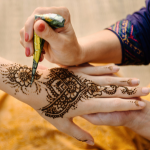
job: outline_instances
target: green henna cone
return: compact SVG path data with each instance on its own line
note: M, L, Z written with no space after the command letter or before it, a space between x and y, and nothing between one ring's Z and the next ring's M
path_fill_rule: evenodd
M32 74L31 84L32 84L34 80L34 76L39 62L40 56L41 58L41 53L43 49L44 43L45 42L44 39L40 38L34 31L34 52L33 59ZM44 20L48 25L54 29L64 27L65 19L61 16L57 14L45 14L43 15L35 15L35 21L39 19Z

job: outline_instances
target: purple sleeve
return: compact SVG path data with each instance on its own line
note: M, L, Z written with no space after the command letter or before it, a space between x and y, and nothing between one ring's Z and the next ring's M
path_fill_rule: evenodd
M146 0L146 8L142 8L142 9L136 12L131 15L128 15L126 19L132 23L137 32L137 35L139 39L141 44L142 50L144 52L146 64L149 64L150 62L150 0Z
M140 10L136 12L131 15L128 15L126 19L121 20L117 22L108 28L107 29L115 33L118 37L120 41L122 48L122 63L119 65L139 65L143 64L146 65L150 63L150 0L146 0L146 7L145 7Z

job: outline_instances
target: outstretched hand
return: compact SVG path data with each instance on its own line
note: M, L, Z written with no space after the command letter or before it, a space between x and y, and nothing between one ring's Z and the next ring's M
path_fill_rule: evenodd
M142 136L149 140L150 140L150 102L145 100L141 100L144 101L146 103L146 107L144 109L140 110L129 111L115 112L99 113L84 115L82 117L87 120L93 124L98 125L118 126L124 126L129 128L137 133Z
M87 142L88 144L93 145L94 141L93 137L87 132L82 129L73 122L73 117L102 112L103 113L114 112L118 111L139 110L145 108L145 103L142 101L138 101L135 97L146 95L149 93L149 88L145 88L135 87L134 86L138 85L139 81L138 79L121 78L116 77L104 76L101 75L111 74L118 71L120 69L116 66L88 67L72 67L67 69L61 68L46 69L41 66L35 76L35 79L31 87L30 84L32 71L31 73L31 68L30 68L16 64L12 64L0 64L0 77L3 79L0 81L1 89L6 92L20 100L28 104L34 108L40 115L52 124L59 130L81 141Z

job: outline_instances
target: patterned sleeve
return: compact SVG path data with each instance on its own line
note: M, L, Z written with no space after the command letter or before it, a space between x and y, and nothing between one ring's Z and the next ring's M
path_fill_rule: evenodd
M119 21L108 28L111 31L115 33L118 37L121 43L122 47L122 63L119 65L139 65L143 64L146 65L150 63L150 0L146 0L146 7L141 8L139 11L135 12L131 15L129 15L124 19L120 21Z
M117 22L108 28L106 29L110 30L115 33L118 37L121 43L122 49L122 63L118 65L136 65L147 64L145 60L145 55L143 51L142 52L142 47L139 39L137 35L137 32L132 23L126 19L124 19L122 20Z

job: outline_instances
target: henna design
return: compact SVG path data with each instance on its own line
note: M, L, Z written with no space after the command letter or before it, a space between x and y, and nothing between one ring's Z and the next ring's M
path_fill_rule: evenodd
M130 79L126 81L119 81L122 82L127 82L128 85L132 85L131 80L133 79Z
M108 69L112 71L113 70L113 66L109 66L107 67L103 67L107 69Z
M112 71L113 70L113 66L109 66L108 69Z
M125 89L121 89L121 90L123 94L127 93L129 95L135 94L137 91L137 89L135 88L132 90L130 90L126 87L122 87Z
M138 101L136 99L134 102L136 106L139 106ZM131 101L129 102L133 103L133 101Z
M126 87L116 86L118 85L103 86L99 86L94 83L91 81L81 77L77 76L72 72L68 71L68 69L60 68L49 69L49 75L45 78L45 82L41 82L40 80L41 76L38 72L36 72L35 77L34 83L33 83L32 87L31 86L32 70L26 66L22 66L17 64L8 64L6 65L0 65L0 74L2 74L4 80L2 81L6 84L10 84L12 88L15 88L15 94L21 90L24 94L28 95L29 91L29 89L28 88L35 88L34 93L39 94L41 91L41 86L45 86L44 87L43 89L47 92L46 99L48 103L48 104L40 109L45 115L46 116L54 118L62 117L71 109L76 109L77 107L77 103L85 99L101 97L103 93L110 95L112 95L116 93L118 88L121 87L122 94L126 94L131 95L136 93L136 88L132 90L130 90Z
M97 97L101 97L103 93L110 95L111 95L115 94L120 86L113 85L107 86L99 86L94 83L91 81L77 76L72 72L68 71L67 69L61 68L56 68L49 70L49 74L47 78L45 78L49 81L43 82L38 81L46 86L46 88L45 89L47 93L47 100L49 104L39 109L46 115L44 116L46 116L54 118L62 117L71 109L76 109L77 107L77 103L82 100ZM136 89L132 90L130 90L126 87L121 87L124 89L120 89L124 95L125 93L129 95L136 93Z
M136 106L140 106L139 105L137 100L134 102Z
M14 94L16 95L17 91L18 93L20 89L24 94L29 95L26 93L30 92L27 90L27 87L31 87L31 84L32 72L31 68L26 67L28 66L23 66L16 64L1 64L0 67L0 74L2 74L4 79L6 80L2 81L7 84L10 84L12 88L15 88L15 92ZM35 83L35 88L36 86L35 93L39 94L41 90L41 89L40 85L39 85ZM36 72L35 79L36 80L40 79L41 75L40 75L37 73ZM1 68L5 68L5 70L3 69Z

